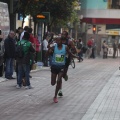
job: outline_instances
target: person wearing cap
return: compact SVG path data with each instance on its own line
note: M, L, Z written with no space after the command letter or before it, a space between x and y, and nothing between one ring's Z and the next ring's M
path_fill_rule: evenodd
M29 75L30 71L30 61L31 55L30 57L31 54L29 53L34 53L35 51L35 50L32 45L30 41L29 42L30 34L28 32L24 32L24 35L22 40L17 43L17 45L23 44L21 45L23 45L23 49L24 55L22 58L17 58L18 68L18 73L17 82L17 86L15 87L20 88L22 87L22 80L24 73L25 75L26 88L25 86L26 89L30 89L33 87L31 87Z

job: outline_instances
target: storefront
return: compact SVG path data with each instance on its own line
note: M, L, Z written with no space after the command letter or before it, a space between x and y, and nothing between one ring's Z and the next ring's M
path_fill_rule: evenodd
M113 43L116 41L117 41L117 47L120 44L120 31L117 30L106 30L106 35L108 35L108 37L107 38L103 38L101 40L102 43L105 40L108 45L108 56L111 57L113 56ZM116 57L119 57L120 55L119 49L117 50L117 52L116 52ZM101 44L101 45L103 45ZM102 46L101 46L102 47Z

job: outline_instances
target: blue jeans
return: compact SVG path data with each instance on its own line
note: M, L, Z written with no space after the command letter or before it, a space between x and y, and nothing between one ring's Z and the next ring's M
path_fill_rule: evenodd
M30 72L30 65L28 64L18 64L18 74L17 83L20 87L22 84L22 80L23 76L25 76L26 86L29 86L30 84L29 74Z
M14 64L14 59L12 58L7 58L5 62L5 67L6 65L5 72L5 78L11 78L13 74L14 66L13 62Z

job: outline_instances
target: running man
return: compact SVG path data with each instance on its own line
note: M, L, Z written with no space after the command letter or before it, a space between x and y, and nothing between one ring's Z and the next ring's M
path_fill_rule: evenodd
M63 31L61 35L62 40L62 44L64 44L68 46L69 50L73 52L73 53L77 53L75 46L72 40L71 41L68 35L68 32L67 31ZM70 55L66 55L66 60L65 64L63 77L65 80L66 82L68 79L68 75L67 74L70 63L71 59L71 56ZM62 85L61 83L61 87L58 94L59 96L63 96L62 89Z
M48 51L48 55L52 55L51 71L51 85L55 85L56 84L55 94L53 100L56 104L58 102L57 95L59 90L60 90L62 82L62 79L64 71L66 60L66 56L65 58L66 54L72 55L70 56L75 57L79 58L78 57L71 53L69 50L68 46L67 46L63 44L62 45L62 41L61 37L57 37L59 38L56 38L56 42L55 46L49 47ZM56 79L57 77L57 81Z

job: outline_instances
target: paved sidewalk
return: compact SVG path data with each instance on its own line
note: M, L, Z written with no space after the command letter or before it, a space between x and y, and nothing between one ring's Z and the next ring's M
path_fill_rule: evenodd
M31 70L31 73L33 73L41 70L48 69L48 67L36 67L36 69L35 70ZM3 74L3 77L0 77L0 82L3 82L8 80L8 78L7 80ZM14 72L13 75L14 78L16 78L16 72Z
M120 72L118 69L109 80L107 84L104 87L95 100L86 113L82 119L83 120L120 120Z
M53 103L53 98L54 94L55 86L51 86L50 81L50 68L48 67L33 71L31 73L32 76L31 83L35 88L29 90L25 90L23 86L20 90L15 88L16 80L9 80L0 83L0 120L120 120L120 71L118 70L119 64L119 59L114 59L110 58L106 59L97 58L95 59L86 59L82 62L78 63L76 60L76 68L74 69L70 66L68 74L69 75L69 79L67 82L63 80L63 97L58 99L59 103Z

